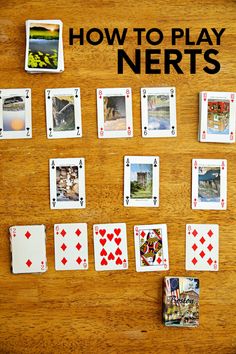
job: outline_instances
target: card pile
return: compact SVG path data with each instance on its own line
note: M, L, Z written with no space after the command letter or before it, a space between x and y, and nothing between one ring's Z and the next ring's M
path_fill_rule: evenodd
M176 116L176 92L175 87L154 87L152 88L141 88L141 104L142 126L142 137L146 138L151 137L177 137Z
M168 245L167 234L167 226L164 224L155 224L153 225L143 225L135 226L134 229L135 256L136 260L136 272L155 271L164 271L169 269Z
M199 324L199 279L195 278L183 277L168 277L170 276L164 278L163 301L163 321L166 326L189 327L197 327Z
M26 47L25 66L25 70L30 73L56 73L64 71L64 57L63 50L62 29L63 25L60 20L26 20Z
M227 210L227 160L213 159L192 159L192 209L215 210Z
M219 261L219 226L215 224L186 224L186 270L207 271L218 271Z
M200 92L199 99L199 141L202 142L235 143L235 123L236 107L235 92Z
M11 139L32 138L32 129L31 106L31 89L1 89L0 92L0 139Z
M29 226L13 226L9 228L10 235L10 239L12 258L12 271L14 274L25 273L41 273L47 271L46 246L46 234L44 225L33 225Z
M159 207L159 156L124 156L124 206L129 207Z
M47 130L47 136L49 139L56 138L78 138L82 137L81 113L80 92L80 88L62 88L60 89L46 89L45 92L46 112Z

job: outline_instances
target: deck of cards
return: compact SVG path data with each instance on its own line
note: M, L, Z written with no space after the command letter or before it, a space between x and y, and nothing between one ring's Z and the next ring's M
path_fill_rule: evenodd
M30 73L58 73L64 71L64 59L63 50L62 29L63 25L60 20L26 20L26 45L25 66L25 70Z
M166 326L189 327L197 327L199 324L199 279L195 278L185 277L168 276L164 278L163 301L163 321Z
M151 137L177 137L176 116L176 92L175 87L153 87L151 88L141 88L141 104L142 126L142 137L146 138Z
M0 139L25 139L32 138L32 129L31 106L31 89L0 89Z
M47 271L46 246L46 234L44 225L32 225L28 226L13 226L9 228L10 235L10 239L12 258L12 271L14 274L25 273L41 273Z
M202 142L235 143L235 126L236 104L236 93L232 92L200 92L199 99L199 141Z

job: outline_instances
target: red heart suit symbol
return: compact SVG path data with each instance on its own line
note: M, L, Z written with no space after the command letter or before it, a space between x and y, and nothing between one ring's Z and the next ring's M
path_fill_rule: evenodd
M101 262L101 265L107 265L108 264L105 258L103 258Z
M116 236L120 236L119 235L121 231L121 229L119 228L115 229L114 230L114 231L116 235Z
M116 252L114 253L117 255L121 255L122 254L122 250L121 252L120 248L117 248Z
M100 229L99 232L102 237L105 235L106 231L105 229Z
M114 234L110 233L112 234L107 234L107 237L111 242L114 236Z
M122 263L122 261L119 256L116 261L117 266L118 265L121 265Z
M100 253L101 256L106 256L107 254L106 249L105 251L104 247Z
M108 257L108 260L114 260L115 257L114 256L112 252L111 251Z
M102 246L104 246L107 240L105 239L101 239L99 240Z
M117 245L119 245L121 241L121 238L115 238L114 240Z

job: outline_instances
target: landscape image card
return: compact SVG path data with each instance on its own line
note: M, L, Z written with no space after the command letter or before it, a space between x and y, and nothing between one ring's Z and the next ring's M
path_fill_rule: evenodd
M143 225L135 226L134 229L135 252L136 264L136 271L140 272L149 271L161 271L169 269L168 244L167 237L167 226L164 224L155 224L153 225Z
M85 175L84 158L68 158L64 159L50 159L50 201L51 209L70 209L85 208Z
M31 138L32 136L31 108L31 89L2 89L0 92L0 139L12 139Z
M151 88L141 88L141 101L142 123L142 137L173 137L177 136L176 117L176 91L174 87L155 87Z
M163 321L166 326L189 327L195 327L199 326L199 289L200 291L199 282L197 278L169 276L164 278L163 301Z
M200 142L210 142L231 143L235 142L235 120L236 108L235 93L231 92L200 92Z
M124 159L124 205L127 206L155 207L159 207L159 157L155 156L126 156Z
M227 207L227 160L201 159L192 159L192 209L202 209L225 210Z
M111 138L128 137L132 137L133 133L132 112L132 103L131 88L109 88L105 89L97 89L97 108L98 130L98 138Z
M46 89L45 92L46 112L47 124L47 135L49 139L54 138L77 138L82 136L81 116L80 93L80 88L64 88L62 89Z

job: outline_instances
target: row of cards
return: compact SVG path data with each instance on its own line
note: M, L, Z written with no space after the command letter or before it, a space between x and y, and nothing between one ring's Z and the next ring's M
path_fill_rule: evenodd
M85 162L84 158L67 158L63 159L49 159L50 177L50 205L51 209L78 209L86 207L85 178ZM159 207L159 156L124 156L124 206L129 207ZM192 159L192 209L223 210L227 210L227 161L218 159Z
M44 225L32 225L30 226L16 226L10 227L10 236L12 259L12 271L14 274L23 273L38 273L47 271L46 246L46 229ZM123 270L128 269L128 257L126 227L126 223L117 223L113 224L97 224L93 226L94 254L95 267L96 271L113 270ZM74 223L72 224L54 224L55 270L84 270L88 269L88 248L87 223ZM167 226L166 224L154 224L152 225L140 225L134 227L134 236L136 267L136 272L155 271L164 271L169 269ZM210 224L205 225L201 224L188 224L186 227L186 270L207 271L218 271L219 257L219 229L218 225Z

